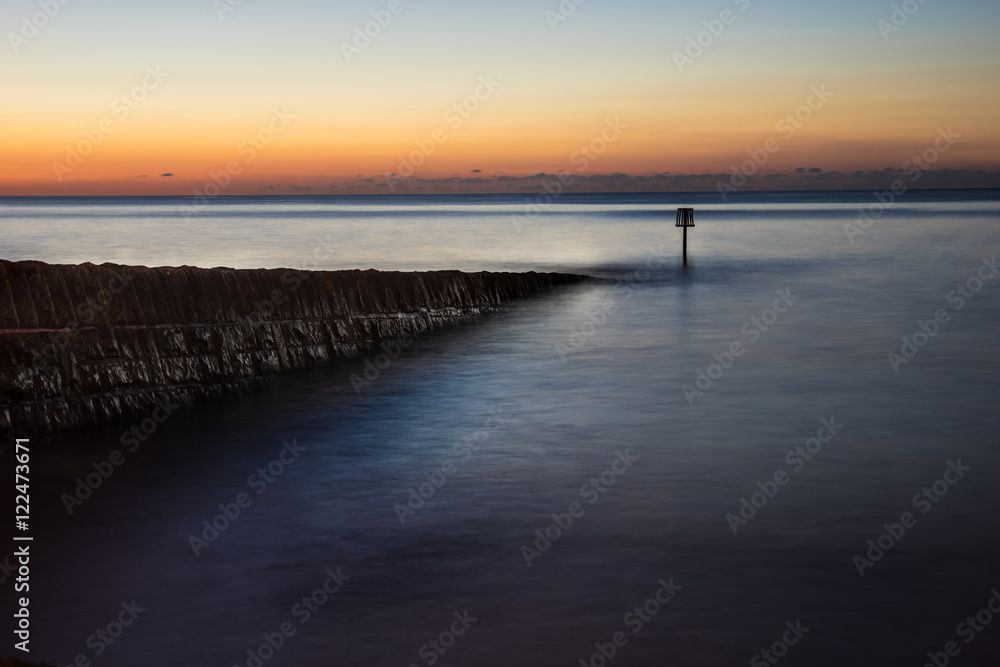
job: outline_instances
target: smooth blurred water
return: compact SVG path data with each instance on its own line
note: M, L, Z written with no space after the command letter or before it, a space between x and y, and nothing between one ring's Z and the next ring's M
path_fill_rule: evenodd
M910 193L850 244L844 226L875 201L870 193L743 194L726 205L710 195L566 196L517 230L511 216L524 214L524 197L222 199L188 222L176 210L184 200L1 200L2 257L43 261L253 267L306 266L321 239L319 268L573 270L603 279L520 304L512 313L422 340L357 394L349 378L364 371L363 359L284 377L261 390L176 413L70 516L59 499L115 447L132 422L34 443L36 551L32 603L37 625L32 657L66 665L82 652L97 665L247 665L247 653L288 620L296 631L264 665L428 665L427 641L450 629L456 610L479 618L434 665L578 665L621 630L628 640L608 665L746 665L797 620L810 629L780 662L789 665L921 665L952 640L962 649L954 664L993 665L1000 652L1000 618L966 644L955 626L984 607L1000 581L998 399L1000 279L990 279L960 311L946 297L999 250L1000 192ZM907 510L917 515L914 526L861 578L852 559ZM253 503L196 558L187 539L243 491ZM735 536L725 518L780 469L791 479ZM951 320L896 374L886 357L941 308ZM86 640L133 598L147 611L98 657ZM691 405L682 390L737 340L746 351ZM576 501L584 513L528 567L521 551ZM394 509L451 458L458 467L423 506L401 523ZM338 568L351 579L305 623L291 609ZM663 578L684 588L635 635L624 616L654 596ZM307 449L258 495L247 480L293 439ZM924 515L911 499L959 460L971 469ZM784 458L831 418L844 426L798 473ZM637 460L591 505L580 489L626 451ZM681 266L673 209L697 206L688 267ZM478 431L480 448L464 462L453 445ZM789 288L794 303L774 321L765 312ZM762 315L773 322L755 341L743 326Z

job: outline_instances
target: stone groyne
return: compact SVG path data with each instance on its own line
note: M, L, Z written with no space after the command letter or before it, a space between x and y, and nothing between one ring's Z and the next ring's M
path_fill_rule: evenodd
M161 403L182 404L215 397L285 371L361 355L383 344L508 308L512 301L587 279L582 276L551 273L466 273L455 271L425 272L250 270L126 266L113 264L51 265L38 261L0 261L0 431L37 432L100 423L151 410Z

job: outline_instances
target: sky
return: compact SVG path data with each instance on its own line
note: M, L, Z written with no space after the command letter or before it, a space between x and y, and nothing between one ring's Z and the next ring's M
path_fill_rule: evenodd
M993 0L727 0L695 1L599 0L518 0L463 2L456 0L176 0L158 3L117 0L5 0L0 10L0 195L382 194L460 192L536 192L545 187L581 191L698 191L738 185L744 189L885 189L898 177L923 187L1000 187L1000 4Z

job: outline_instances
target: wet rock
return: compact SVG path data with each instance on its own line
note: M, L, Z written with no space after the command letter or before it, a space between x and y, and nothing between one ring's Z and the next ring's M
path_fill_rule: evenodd
M456 271L423 272L248 270L82 264L78 266L0 260L0 429L26 434L97 423L153 408L155 398L187 404L244 388L275 374L361 354L411 334L468 321L510 307L512 301L587 279L581 276L550 273L464 273Z

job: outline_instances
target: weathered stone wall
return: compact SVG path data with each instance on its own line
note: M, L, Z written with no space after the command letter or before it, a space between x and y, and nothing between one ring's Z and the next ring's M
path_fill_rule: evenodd
M281 372L341 358L352 357L415 332L439 328L503 308L509 301L585 279L580 276L545 273L466 273L447 271L414 273L363 271L304 272L293 270L247 270L125 266L109 264L58 265L0 260L0 430L37 431L102 422L149 409L159 400L184 403L216 396Z

